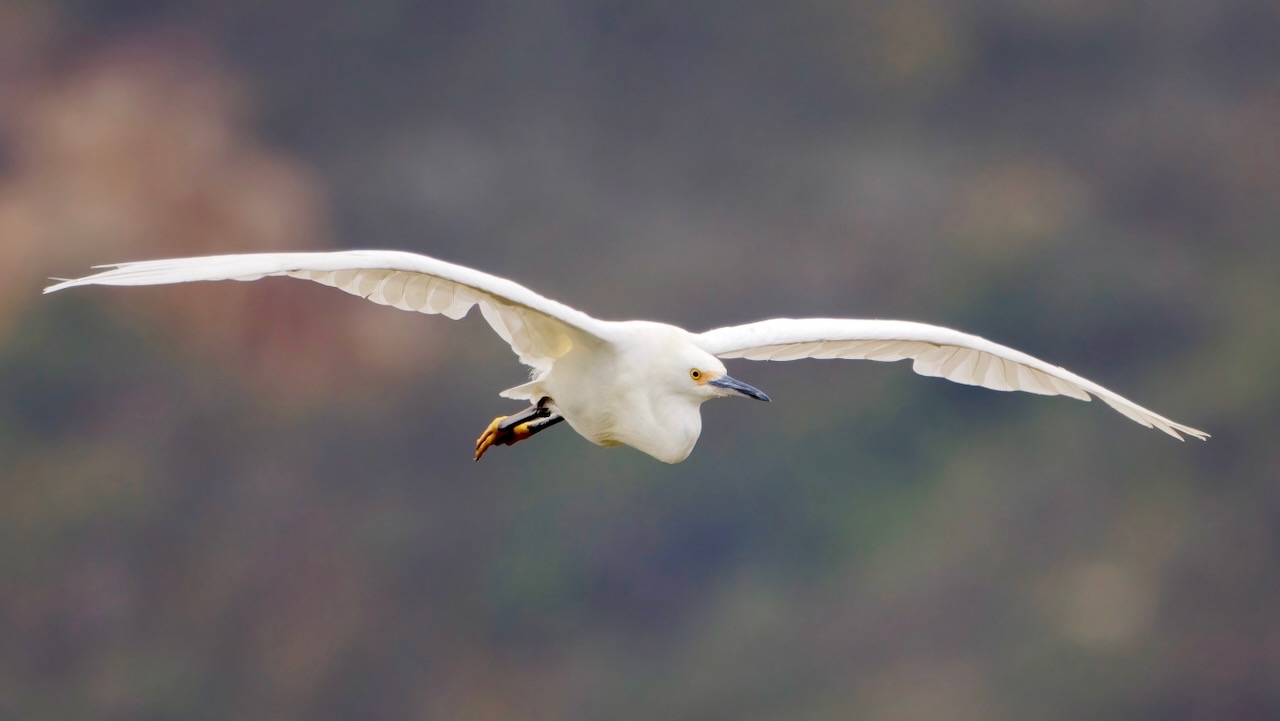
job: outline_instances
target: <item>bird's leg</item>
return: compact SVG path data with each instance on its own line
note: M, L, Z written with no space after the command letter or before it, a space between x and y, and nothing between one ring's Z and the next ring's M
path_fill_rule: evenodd
M549 398L543 398L536 404L514 415L497 417L489 424L476 443L475 459L477 462L489 448L495 445L510 445L528 438L544 429L561 422L565 419L547 406Z

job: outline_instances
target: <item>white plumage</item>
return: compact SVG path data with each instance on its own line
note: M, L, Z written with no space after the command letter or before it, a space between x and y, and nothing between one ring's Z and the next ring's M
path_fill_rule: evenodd
M893 361L911 358L915 372L1002 391L1018 390L1045 395L1065 395L1087 401L1094 395L1132 420L1180 439L1183 433L1203 440L1208 434L1159 415L1069 371L982 338L941 327L906 321L834 319L773 319L694 334L671 325L641 321L604 321L539 295L512 281L421 255L392 251L344 251L340 252L247 254L125 263L88 277L60 282L45 289L45 293L81 285L151 285L213 280L254 280L267 276L286 276L316 281L391 307L460 319L475 305L492 328L534 372L533 380L502 395L536 402L524 415L497 418L477 444L477 459L490 445L515 443L562 419L590 441L603 445L627 444L671 464L686 458L701 431L700 404L713 397L741 395L768 401L763 393L728 376L719 358L778 360L838 358Z

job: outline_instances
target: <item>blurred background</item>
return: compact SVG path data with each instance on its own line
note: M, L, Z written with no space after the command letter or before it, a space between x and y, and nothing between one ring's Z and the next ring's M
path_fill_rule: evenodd
M176 719L1273 719L1280 716L1280 110L1280 6L1269 0L887 0L768 3L467 0L3 0L0 5L0 719ZM526 375L484 323L407 314L294 280L40 294L48 276L74 277L103 262L215 253L368 247L414 250L507 276L602 318L650 318L699 329L775 316L897 317L960 327L1063 365L1215 437L1181 445L1100 405L979 390L915 376L906 364L730 361L733 374L771 393L775 403L709 403L702 440L687 463L669 467L629 449L599 450L563 427L472 464L473 441L491 418L520 407L495 395Z

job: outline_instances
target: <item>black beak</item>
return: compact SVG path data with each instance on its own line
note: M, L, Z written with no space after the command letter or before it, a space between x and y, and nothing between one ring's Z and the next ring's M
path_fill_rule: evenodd
M730 391L736 394L767 402L771 400L767 394L752 386L737 380L727 375L723 375L707 382L713 386Z

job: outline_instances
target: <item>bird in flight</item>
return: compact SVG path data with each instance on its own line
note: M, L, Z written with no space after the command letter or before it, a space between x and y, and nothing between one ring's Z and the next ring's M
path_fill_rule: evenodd
M475 305L492 328L532 370L530 381L500 393L503 397L532 402L524 411L494 419L476 442L475 460L495 445L512 445L563 421L588 440L602 446L628 445L668 464L685 460L701 434L700 404L713 398L740 396L768 402L767 394L728 375L721 359L790 360L805 358L892 361L912 359L915 372L1002 391L1018 390L1044 395L1064 395L1087 401L1094 395L1135 422L1182 440L1182 434L1205 440L1208 434L1159 415L1065 369L976 336L941 327L909 321L846 319L774 319L694 333L672 325L645 321L604 321L545 297L507 279L421 255L395 251L356 250L332 252L243 254L123 263L84 278L62 281L45 289L46 293L83 285L133 286L220 280L256 280L270 275L312 280L393 308L462 319Z

